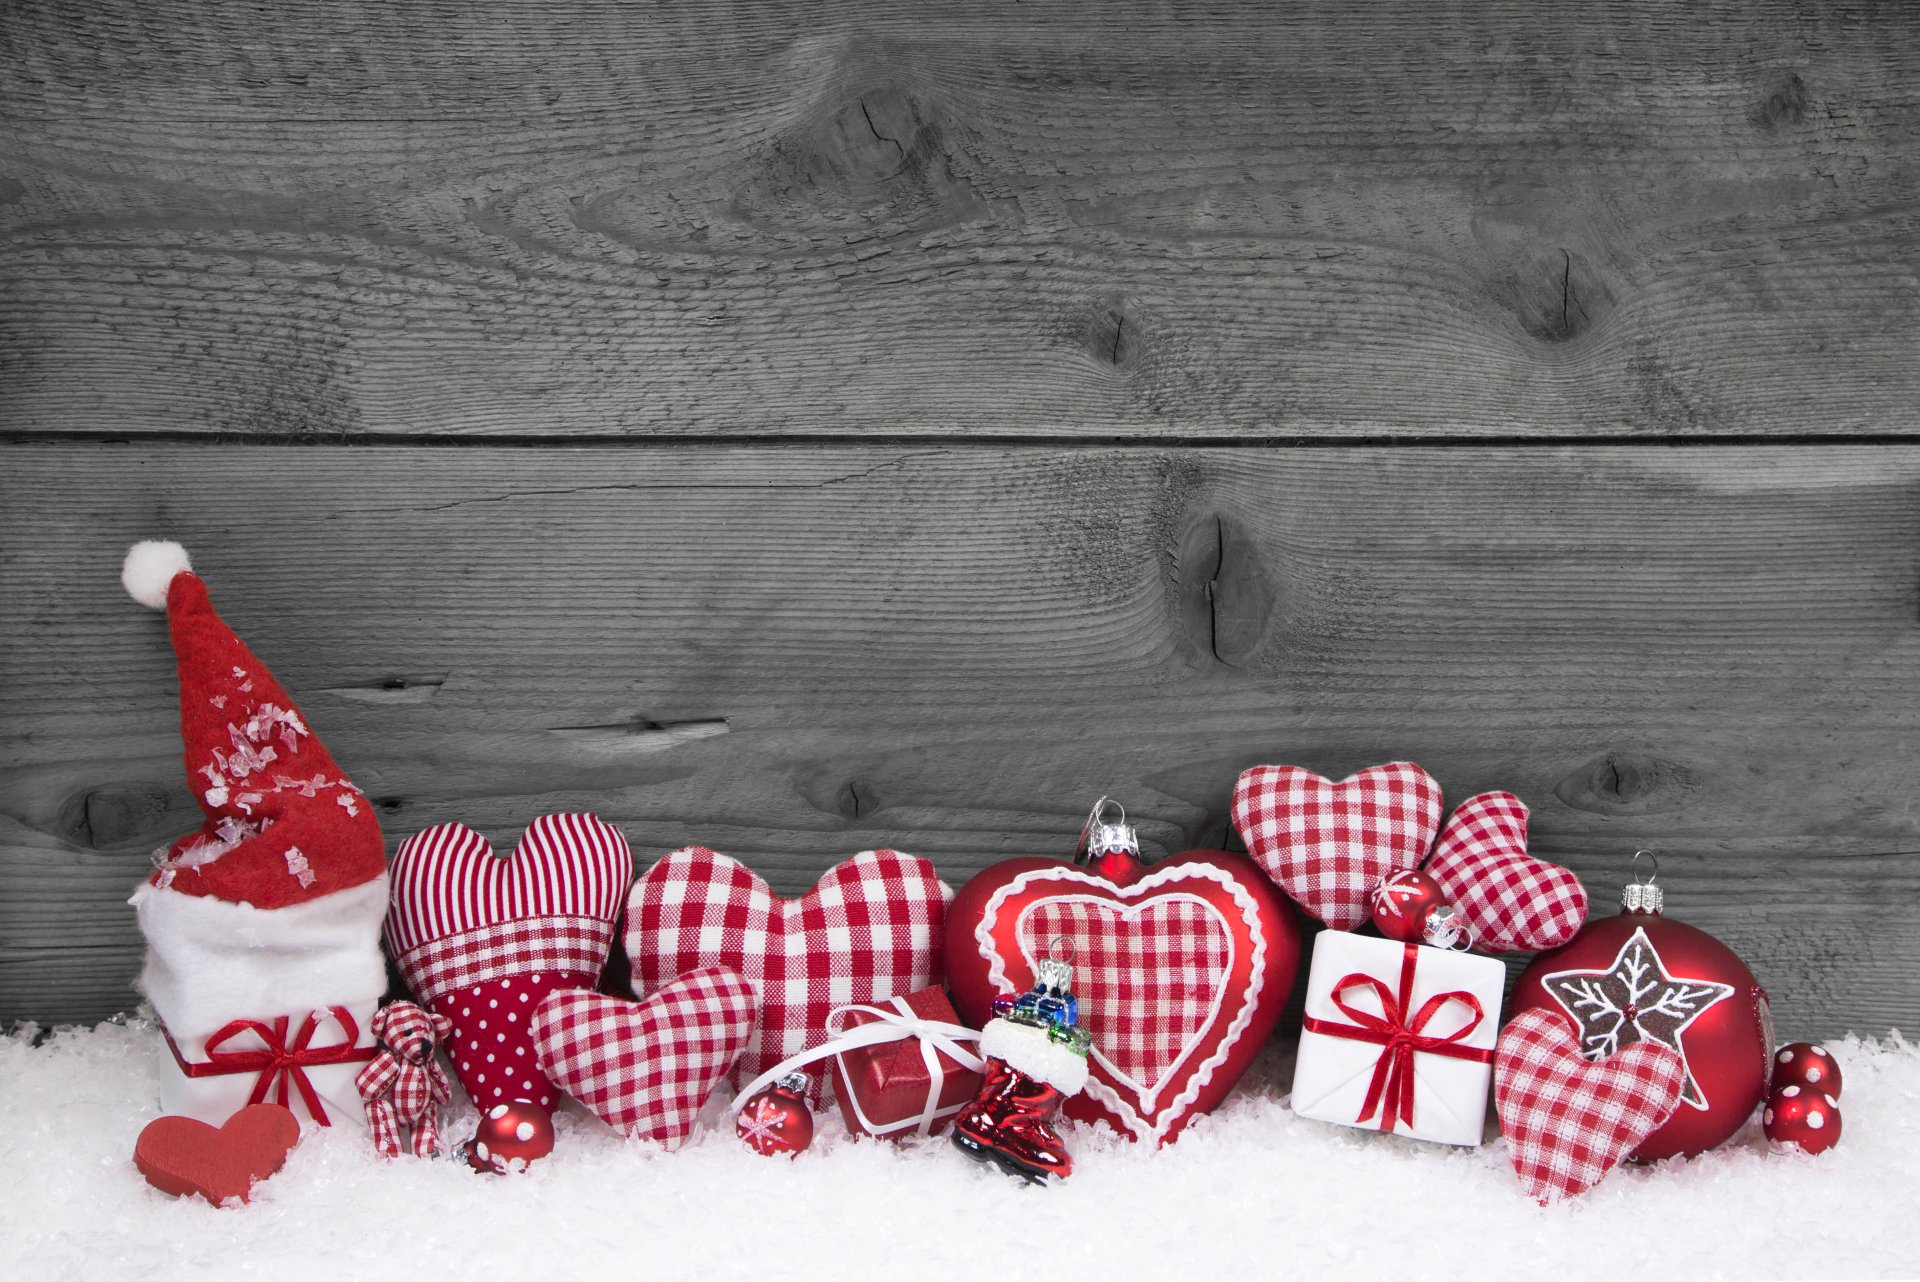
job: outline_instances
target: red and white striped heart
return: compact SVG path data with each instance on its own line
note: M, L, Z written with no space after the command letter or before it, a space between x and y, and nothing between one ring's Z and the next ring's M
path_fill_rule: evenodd
M630 1138L658 1142L673 1150L685 1142L710 1091L731 1069L752 1035L758 1003L751 986L733 971L715 967L684 974L639 1003L578 990L552 992L537 1006L531 1030L540 1069L606 1124Z
M633 874L632 851L619 831L591 814L544 815L530 825L509 858L499 858L484 838L461 823L442 824L405 840L391 861L392 899L385 925L387 947L417 1000L454 1024L447 1048L456 1073L477 1106L524 1099L552 1112L558 1095L536 1063L529 1028L534 1006L551 991L596 986L608 955L616 916Z
M1587 920L1588 900L1582 883L1572 871L1527 854L1528 807L1510 792L1481 793L1462 803L1453 813L1439 837L1425 870L1438 882L1473 933L1477 952L1545 951L1567 943Z
M1583 1058L1572 1023L1560 1012L1532 1009L1514 1018L1501 1032L1494 1059L1494 1099L1514 1168L1527 1194L1544 1204L1575 1196L1593 1186L1673 1115L1680 1104L1686 1081L1686 1065L1673 1049L1652 1039L1638 1042L1595 1064Z
M1414 762L1393 762L1366 768L1337 783L1296 766L1256 766L1241 774L1232 799L1232 818L1253 860L1305 910L1334 929L1351 930L1370 919L1369 897L1376 885L1395 873L1417 867L1430 848L1442 813L1442 792L1436 781Z
M940 983L947 904L952 894L926 860L889 850L865 851L827 871L807 894L790 901L775 898L765 881L737 861L706 848L688 847L664 857L636 881L629 899L625 938L635 995L644 996L686 971L712 966L727 966L752 984L759 999L759 1023L737 1067L735 1084L825 1040L830 1014L841 1005L881 1003ZM821 1074L813 1093L816 1101L826 1097L830 1075Z

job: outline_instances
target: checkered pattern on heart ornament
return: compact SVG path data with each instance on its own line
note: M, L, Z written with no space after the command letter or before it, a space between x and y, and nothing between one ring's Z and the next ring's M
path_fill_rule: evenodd
M632 853L620 831L590 814L544 815L529 825L509 858L499 858L484 837L461 823L449 823L426 830L402 842L391 863L392 897L385 923L386 944L408 987L422 1004L453 1021L454 1033L446 1045L457 1075L478 1105L526 1098L550 1110L556 1102L552 1086L536 1068L528 1026L534 1006L551 990L594 986L607 959L619 906L633 875Z
M1020 947L1027 958L1049 957L1062 940L1073 961L1073 986L1095 1054L1140 1101L1157 1099L1163 1081L1192 1051L1213 1022L1231 961L1231 940L1217 910L1198 900L1155 899L1136 905L1080 899L1040 900L1025 911L1016 927Z
M1426 869L1440 884L1473 933L1477 952L1545 951L1567 943L1585 922L1589 901L1580 880L1571 871L1527 854L1528 808L1512 793L1496 791L1472 796L1454 811L1440 834Z
M533 1015L532 1034L541 1070L606 1124L630 1138L658 1142L670 1149L679 1147L690 1134L708 1094L732 1067L752 1034L757 1003L752 989L741 976L723 968L706 968L681 976L639 1003L582 991L558 991L545 997Z
M1337 783L1296 766L1255 766L1240 775L1232 800L1232 818L1251 856L1302 908L1334 929L1351 930L1370 919L1370 891L1389 875L1416 867L1431 847L1442 813L1442 792L1436 781L1414 762L1394 762L1366 768Z
M1639 1042L1596 1064L1582 1057L1572 1024L1556 1011L1530 1010L1514 1018L1501 1033L1494 1060L1494 1099L1515 1171L1528 1195L1545 1204L1576 1195L1593 1186L1672 1116L1680 1104L1686 1074L1680 1055L1656 1041Z
M736 860L702 847L688 847L664 857L636 882L628 899L625 941L635 994L643 997L688 970L717 966L734 970L754 988L759 1004L759 1022L733 1073L735 1085L824 1040L831 1011L851 1003L873 1004L941 982L946 908L952 894L926 860L889 850L865 851L827 871L807 894L789 901L776 898L763 880ZM816 1103L827 1095L829 1075L821 1074L812 1092Z

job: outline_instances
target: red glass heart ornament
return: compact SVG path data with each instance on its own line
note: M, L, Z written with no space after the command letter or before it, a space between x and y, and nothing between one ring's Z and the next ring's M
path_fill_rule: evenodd
M173 1196L197 1195L217 1205L249 1201L253 1185L277 1172L300 1137L299 1122L288 1109L277 1104L263 1103L242 1107L218 1129L194 1118L163 1116L145 1126L135 1144L134 1163L149 1184Z
M1017 858L991 866L966 883L949 909L946 960L949 987L962 1018L978 1027L989 1020L994 997L1028 990L1040 959L1070 956L1082 1024L1092 1037L1089 1085L1065 1105L1069 1117L1104 1122L1132 1138L1162 1143L1172 1140L1192 1119L1213 1109L1242 1075L1273 1029L1290 994L1299 960L1299 935L1292 909L1250 859L1223 851L1189 851L1150 866L1117 850L1094 851L1094 868L1047 858Z

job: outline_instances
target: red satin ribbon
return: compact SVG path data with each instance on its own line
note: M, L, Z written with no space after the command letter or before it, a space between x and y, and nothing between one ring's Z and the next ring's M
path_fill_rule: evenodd
M1379 1130L1391 1133L1403 1117L1411 1124L1415 1102L1414 1054L1422 1052L1481 1063L1492 1063L1493 1050L1456 1045L1484 1019L1484 1011L1473 994L1460 990L1430 996L1409 1022L1403 1014L1411 1002L1414 976L1418 960L1417 945L1405 945L1397 995L1373 975L1350 973L1336 983L1330 995L1335 1006L1352 1021L1351 1025L1306 1017L1303 1026L1306 1031L1382 1045L1357 1122L1367 1123L1378 1110L1384 1110ZM1445 1037L1426 1036L1422 1031L1448 1002L1459 1002L1471 1011L1473 1019ZM1379 1015L1352 1006L1342 997L1349 989L1373 988L1382 1007Z
M290 1016L279 1016L270 1023L254 1020L234 1020L207 1038L205 1063L188 1063L169 1033L165 1039L183 1073L190 1079L253 1072L258 1074L248 1100L249 1105L266 1101L270 1090L275 1095L273 1102L289 1107L290 1089L297 1090L312 1119L323 1127L331 1123L305 1070L310 1067L372 1061L376 1052L373 1047L356 1047L360 1030L348 1009L338 1006L310 1013L288 1044ZM337 1044L314 1048L310 1045L326 1016L340 1023L345 1039ZM259 1050L221 1051L216 1048L247 1032L257 1036L263 1045Z

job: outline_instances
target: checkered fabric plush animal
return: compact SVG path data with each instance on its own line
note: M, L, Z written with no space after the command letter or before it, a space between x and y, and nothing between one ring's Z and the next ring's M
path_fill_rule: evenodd
M451 1098L450 1084L434 1053L438 1045L452 1033L452 1023L447 1017L430 1013L409 1002L399 1001L382 1008L372 1020L372 1032L383 1048L356 1078L373 1140L383 1156L399 1156L401 1128L410 1128L412 1153L428 1158L439 1153L437 1110Z

